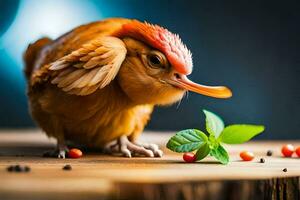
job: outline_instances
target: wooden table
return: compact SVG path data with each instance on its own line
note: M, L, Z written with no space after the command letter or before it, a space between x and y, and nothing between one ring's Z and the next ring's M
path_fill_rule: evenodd
M107 156L96 152L90 153L85 153L81 159L65 159L45 158L41 156L43 152L54 147L55 141L49 139L43 134L37 130L30 130L8 131L2 130L0 134L0 199L89 199L183 199L277 199L288 199L293 200L300 199L300 159L295 157L291 158L281 158L280 153L280 148L282 144L290 142L296 146L300 146L300 141L260 141L247 143L242 145L226 146L231 156L231 161L229 165L225 166L216 162L211 158L207 158L201 162L189 164L183 162L180 154L173 153L165 149L165 155L161 158L128 158ZM164 146L171 133L161 133L145 132L140 140L154 142ZM28 173L19 173L7 172L6 168L13 164L29 165L32 170ZM256 156L255 160L250 162L243 162L239 159L238 155L241 150L252 150ZM74 170L68 171L61 169L66 164L71 164ZM267 157L266 153L269 149L274 151L273 157ZM259 163L259 158L265 158L266 163ZM283 172L283 168L287 168L287 172Z

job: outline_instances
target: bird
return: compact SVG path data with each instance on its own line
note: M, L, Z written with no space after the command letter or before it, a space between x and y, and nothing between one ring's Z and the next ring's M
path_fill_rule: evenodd
M182 41L179 36L160 26L134 19L118 18L110 18L79 26L55 39L44 37L29 45L23 56L25 65L24 70L27 82L27 92L30 114L39 127L50 137L56 138L57 144L51 155L60 158L65 158L69 149L67 143L69 141L88 147L104 149L107 153L130 157L138 155L148 157L161 157L164 152L155 144L138 142L138 138L143 131L150 118L155 106L161 106L170 105L181 100L186 92L189 91L216 98L228 98L232 96L231 90L224 86L207 86L196 83L187 78L193 70L192 53Z

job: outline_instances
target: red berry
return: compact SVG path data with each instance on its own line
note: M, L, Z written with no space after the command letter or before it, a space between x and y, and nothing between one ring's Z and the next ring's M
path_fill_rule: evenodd
M284 157L291 157L295 150L294 146L290 144L286 144L288 145L284 145L281 150L282 153Z
M196 161L196 155L193 153L184 153L183 158L184 161L188 163L191 163Z
M298 157L300 157L300 147L297 147L295 151Z
M248 151L244 151L240 153L240 158L241 156L242 160L246 161L250 161L254 159L254 154L251 152Z
M78 149L74 148L72 149L70 149L68 153L68 157L71 158L80 158L82 155L82 151Z

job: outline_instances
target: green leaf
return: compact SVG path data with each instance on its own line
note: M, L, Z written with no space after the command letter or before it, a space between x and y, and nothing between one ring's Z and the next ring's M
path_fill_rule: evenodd
M207 130L209 134L213 134L217 138L223 130L224 128L224 124L221 118L219 117L215 114L209 111L205 110L203 110L204 113L206 117L206 130Z
M175 134L175 135L171 137L166 146L169 149L176 152L190 152L200 148L204 143L207 143L208 139L206 135L202 131L195 129L189 129L181 131L180 131Z
M224 143L231 144L240 144L248 141L255 136L264 131L264 126L258 125L237 124L236 124L235 125L231 125L226 127L222 132L219 138L220 141Z
M229 156L226 150L219 144L219 146L218 147L213 149L210 151L210 155L214 157L220 162L223 164L228 164L229 160Z
M208 143L204 143L198 150L196 153L196 160L201 160L207 156L210 152L210 149Z

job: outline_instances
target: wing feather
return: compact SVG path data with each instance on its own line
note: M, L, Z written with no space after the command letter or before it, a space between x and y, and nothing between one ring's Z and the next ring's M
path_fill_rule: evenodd
M81 95L87 95L93 93L99 88L103 88L109 84L116 76L124 59L125 59L127 51L123 41L115 37L106 36L108 37L102 37L83 45L80 49L76 50L65 56L50 64L48 69L54 72L53 74L51 83L56 85L64 91L70 94Z
M65 76L60 77L60 81L58 83L58 87L63 88L64 88L75 82L75 81L79 79L85 74L85 70L83 69L79 69Z

